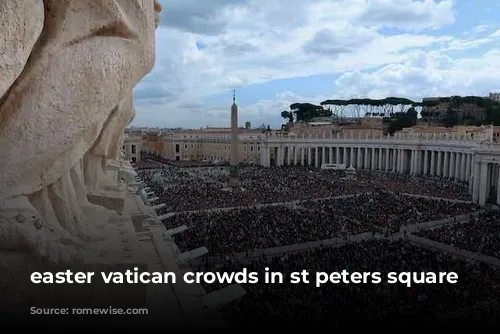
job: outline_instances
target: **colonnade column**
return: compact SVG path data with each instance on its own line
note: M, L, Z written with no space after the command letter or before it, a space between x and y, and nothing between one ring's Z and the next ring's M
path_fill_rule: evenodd
M364 147L366 148L363 148L364 152L364 158L363 165L363 169L368 169L369 167L369 157L368 148Z
M383 151L385 151L385 164L383 170L385 170L387 172L389 169L389 160L390 156L389 153L389 149L387 148Z
M416 174L418 175L422 174L422 173L423 167L422 169L423 153L425 153L421 150L417 150L416 155Z
M479 185L480 169L479 162L474 162L473 167L472 190L472 198L474 202L478 202L479 198Z
M388 171L389 169L390 160L389 149L387 148L385 149L383 149L383 159L382 170L384 171Z
M265 147L263 144L260 150L260 162L261 166L266 167L267 167L265 159Z
M442 151L438 151L437 156L437 164L436 175L440 177L443 176L442 169L442 156L443 152Z
M423 151L424 157L424 158L423 175L426 176L428 175L428 163L429 163L428 159L429 155L429 152L430 151L427 150Z
M461 156L461 160L460 177L459 175L460 180L465 181L467 181L466 176L466 170L467 154L462 153Z
M315 167L318 168L319 166L319 148L317 147L315 147Z
M397 173L401 173L402 168L403 152L401 149L397 149L398 159L398 163L397 170L396 168Z
M454 178L456 170L456 162L457 156L456 152L451 152L450 155L450 159L449 174L449 178L452 179Z
M395 173L397 172L399 164L398 157L398 150L394 149L392 149L392 164L393 164L392 168L392 172Z
M415 175L417 175L421 174L422 166L421 168L422 160L422 153L424 153L420 150L417 150L416 152L415 169Z
M398 161L398 150L394 149L392 149L392 164L393 164L392 168L392 172L395 173L398 171L398 165L399 167Z
M260 154L261 158L261 165L264 167L270 167L270 156L269 152L270 148L266 145L262 145Z
M420 174L419 173L419 158L420 152L419 150L415 150L414 153L413 174L414 175Z
M276 150L276 166L281 166L282 152L281 146L280 148L279 146Z
M313 148L309 147L307 149L307 154L308 164L306 165L311 166L312 162L312 149Z
M471 154L470 159L470 165L469 163L470 168L468 171L468 177L469 191L471 195L473 195L474 187L475 166L475 159L474 159Z
M399 166L398 171L399 173L403 173L404 169L404 153L405 153L403 149L400 149L399 152Z
M481 162L480 175L479 196L479 205L484 205L486 202L487 195L489 191L488 178L488 163L485 162Z
M431 158L429 175L434 176L436 175L436 160L435 162L436 156L436 152L431 150L429 152Z
M443 152L444 154L444 155L443 174L441 175L445 178L448 177L449 173L449 152Z
M375 148L373 147L369 149L371 150L371 155L370 168L372 171L375 170L376 163L375 152Z
M408 165L409 162L407 158L408 152L404 149L402 149L401 152L401 172L402 174L405 173L409 166ZM411 158L411 155L410 156Z
M397 163L395 171L396 173L400 173L401 167L401 159L402 161L401 154L401 150L399 149L395 149L395 154L397 157L396 162L397 160Z
M411 150L410 161L410 172L409 170L410 175L414 175L415 171L415 160L416 152L415 150Z
M265 153L266 155L266 161L267 167L271 167L271 152L269 147L268 146Z
M467 154L466 164L465 173L465 179L468 183L470 180L470 175L472 174L471 170L472 156L471 154Z
M384 150L380 148L378 150L378 162L377 169L379 170L383 170L383 154Z
M462 154L458 153L456 153L455 162L455 169L454 178L455 180L459 180L460 178L460 172L461 162Z

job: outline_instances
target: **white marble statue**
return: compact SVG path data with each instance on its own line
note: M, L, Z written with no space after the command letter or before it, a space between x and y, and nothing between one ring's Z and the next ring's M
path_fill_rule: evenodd
M104 177L108 161L121 159L120 153L124 128L134 116L132 89L152 69L154 62L154 37L160 6L153 0L5 0L0 3L0 250L26 251L52 262L70 262L78 259L83 250L91 246L94 225L113 213L103 207L89 203L87 196L91 192L114 187Z

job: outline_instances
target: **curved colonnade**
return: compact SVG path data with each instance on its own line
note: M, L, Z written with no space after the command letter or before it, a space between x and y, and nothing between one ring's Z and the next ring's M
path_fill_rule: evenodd
M495 191L497 204L500 204L500 145L490 142L482 142L469 139L434 139L414 137L384 137L375 139L335 138L321 138L267 137L261 144L261 163L264 167L290 165L313 166L319 168L323 163L342 164L358 169L373 170L404 174L447 178L456 181L467 182L473 201L481 205L486 203L491 191Z

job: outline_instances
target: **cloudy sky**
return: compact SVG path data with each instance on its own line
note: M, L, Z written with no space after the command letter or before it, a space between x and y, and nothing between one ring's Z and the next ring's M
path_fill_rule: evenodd
M418 100L426 96L467 95L485 96L491 91L500 91L500 1L493 0L221 0L159 0L162 5L161 24L156 33L156 66L135 89L136 117L131 125L194 128L209 126L229 126L229 108L232 103L232 89L236 88L241 124L248 120L255 126L265 123L277 128L283 121L279 113L295 102L317 103L330 98L379 98L395 96Z

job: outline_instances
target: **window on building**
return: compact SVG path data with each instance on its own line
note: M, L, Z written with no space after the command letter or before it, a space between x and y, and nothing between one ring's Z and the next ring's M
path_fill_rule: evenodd
M180 151L180 146L181 145L177 144L175 146L175 153L179 153Z
M132 157L131 161L132 159L132 163L136 163L137 160L136 157Z
M184 148L187 149L188 147L187 143L186 145L185 143Z
M136 154L136 145L131 145L131 152L132 154Z

